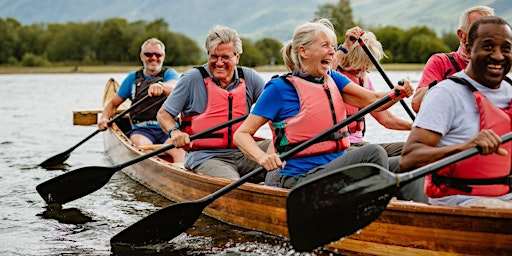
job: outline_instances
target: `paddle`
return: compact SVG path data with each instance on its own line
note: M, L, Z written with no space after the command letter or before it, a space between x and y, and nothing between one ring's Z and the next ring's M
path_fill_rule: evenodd
M69 158L71 152L78 147L100 132L100 130L98 129L78 143L76 145L61 153L51 157L39 164L39 166L43 167L44 168L48 168L61 164ZM148 95L147 95L137 102L133 104L127 109L120 113L109 121L107 124L110 126L113 123L121 118L134 108L140 104L150 96Z
M365 227L378 218L385 209L391 199L400 188L417 179L442 168L477 154L479 150L475 147L455 154L422 167L410 172L395 174L380 166L372 164L358 164L338 169L332 172L301 184L292 189L287 197L287 219L292 247L298 251L310 251L316 248L349 235ZM510 141L512 137L512 131L501 137L503 143Z
M360 45L368 56L372 62L386 82L391 89L395 88L394 87L392 83L382 68L380 64L375 58L364 42L362 38L358 38L360 39L357 39ZM403 107L412 120L414 120L415 116L411 110L403 100L400 100L400 102ZM354 37L350 37L351 42L356 40Z
M145 154L123 163L107 167L95 166L83 167L56 177L38 185L36 189L41 196L48 204L53 203L63 204L74 200L89 194L97 190L106 184L110 179L114 173L126 167L173 148L175 147L172 143L146 154ZM192 142L192 140L205 137L213 132L242 121L249 115L247 114L234 119L196 134L189 137Z
M205 207L220 197L240 186L251 178L265 171L264 167L259 167L253 171L234 181L228 185L209 195L200 199L193 201L173 204L154 213L144 218L117 234L111 238L111 245L120 245L124 244L135 245L142 245L146 244L167 242L183 232L193 225L202 212ZM316 136L302 143L280 156L281 160L285 160L326 137L334 132L383 105L399 95L399 91L393 91L388 95L369 105L336 125Z

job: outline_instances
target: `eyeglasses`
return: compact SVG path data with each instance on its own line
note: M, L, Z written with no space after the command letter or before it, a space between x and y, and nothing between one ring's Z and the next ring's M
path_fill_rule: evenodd
M233 56L224 55L222 56L214 55L216 54L209 55L209 60L212 62L217 62L219 59L219 57L221 61L226 63L231 61L232 58L236 56L236 52Z
M163 55L163 54L155 52L146 52L142 53L145 54L143 55L149 58L153 56L157 57L158 58L162 57Z

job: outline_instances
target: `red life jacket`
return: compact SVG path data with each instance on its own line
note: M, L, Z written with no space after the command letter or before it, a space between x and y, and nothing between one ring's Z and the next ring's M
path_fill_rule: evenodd
M437 198L452 195L494 196L500 196L510 192L510 187L508 177L511 173L512 143L507 143L500 146L510 153L506 156L501 156L497 154L487 155L477 155L444 168L431 175L426 176L425 185L425 193L432 198ZM510 108L505 110L498 108L493 104L480 92L465 79L456 77L450 77L449 79L467 86L472 90L480 113L480 130L487 129L491 129L500 136L504 135L512 130Z
M299 144L317 135L343 120L346 118L345 108L341 94L334 81L330 76L327 76L324 84L313 83L299 77L289 75L281 77L283 80L295 87L300 101L300 111L294 116L286 119L280 122L272 122L271 128L273 135L275 149L279 154L287 151ZM346 127L343 127L332 135L300 152L292 157L300 157L317 155L321 154L339 152L349 147L350 144Z
M354 133L358 131L361 131L363 135L364 136L366 124L365 123L365 118L364 116L349 124L347 127L349 134L350 134ZM338 65L337 71L343 74L353 81L353 82L358 84L362 87L368 89L366 85L367 85L367 81L364 81L367 79L357 77L353 74L348 71L345 70L339 66ZM345 103L346 112L347 118L356 113L357 113L360 109L349 104Z
M191 135L201 132L207 129L246 114L248 111L246 105L246 87L242 69L237 67L239 77L239 84L232 90L228 91L220 87L208 74L204 67L196 67L201 71L207 92L207 105L205 111L199 114L187 117L182 117L181 122L182 130ZM233 134L242 123L238 123L213 133L203 139L196 139L191 144L190 150L211 149L221 149L236 148L233 142Z

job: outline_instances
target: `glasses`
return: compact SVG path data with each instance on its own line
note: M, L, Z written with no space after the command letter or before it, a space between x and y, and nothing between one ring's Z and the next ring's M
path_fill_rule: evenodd
M209 55L209 60L212 62L216 62L220 59L221 61L225 63L230 62L232 58L236 56L236 53L232 56L225 55L221 56L216 55L212 54L214 55Z
M158 58L162 57L163 55L163 54L155 52L146 52L142 53L145 54L143 55L149 58L153 56L157 57Z

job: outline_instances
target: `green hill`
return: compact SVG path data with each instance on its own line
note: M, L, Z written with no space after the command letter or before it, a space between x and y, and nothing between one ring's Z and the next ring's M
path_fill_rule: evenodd
M212 1L202 0L80 0L0 0L0 18L14 18L23 24L44 23L57 23L99 21L115 17L124 18L130 21L143 20L150 21L160 18L165 19L171 31L180 32L196 40L202 46L207 31L215 24L220 24L236 28L243 37L255 39L267 37L283 40L289 40L295 27L305 21L312 19L319 5L339 2L335 0L216 0ZM463 0L428 0L422 1L400 0L358 0L351 3L355 21L365 26L376 25L391 25L403 28L407 28L417 25L421 26L425 25L433 29L440 35L447 32L453 33L457 26L460 13L469 7L480 4L487 5L494 8L497 14L510 21L512 20L512 6L508 0L483 0L478 2Z

